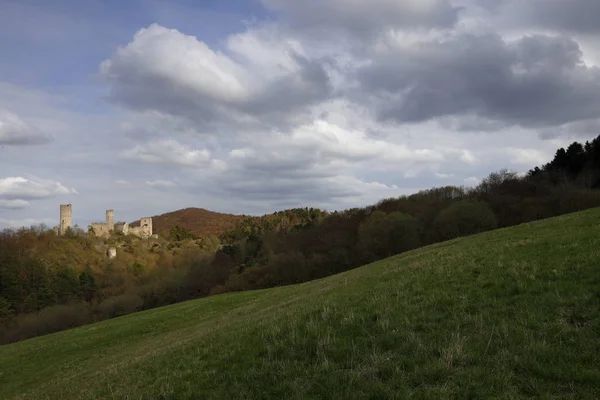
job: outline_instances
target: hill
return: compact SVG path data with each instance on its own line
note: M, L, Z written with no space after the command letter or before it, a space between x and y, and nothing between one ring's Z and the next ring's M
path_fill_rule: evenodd
M214 212L201 208L187 208L170 212L159 215L153 216L153 231L162 237L167 237L171 228L177 225L198 236L219 235L223 232L234 227L236 223L245 218L245 216ZM130 224L134 225L140 221L136 220Z
M600 332L600 208L453 240L418 249L333 276L293 286L213 296L154 309L0 347L0 397L28 399L157 398L171 399L280 398L415 398L600 398L600 348L598 339Z

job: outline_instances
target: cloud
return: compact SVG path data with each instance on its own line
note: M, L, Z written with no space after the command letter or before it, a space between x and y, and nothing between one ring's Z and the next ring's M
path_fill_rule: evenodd
M112 58L105 60L100 67L100 71L110 86L110 100L134 110L155 111L187 117L203 125L224 123L259 123L263 117L284 118L288 112L297 113L301 107L329 97L331 91L328 74L321 62L304 57L299 49L264 30L247 32L230 38L229 55L212 49L202 41L173 29L168 29L157 24L138 30L131 42L124 47L119 48Z
M0 178L0 199L11 200L23 200L38 199L64 195L79 194L75 189L65 187L59 182L37 178L28 179L21 177L8 177L6 178Z
M0 227L4 227L14 229L19 229L17 228L36 226L42 224L47 226L51 226L55 225L56 221L52 219L48 218L34 218L12 219L0 218Z
M481 161L469 150L460 150L460 160L466 164L475 165L477 164Z
M17 115L7 110L0 107L0 145L32 145L48 143L53 139L50 136L42 134L37 128L25 122Z
M311 162L348 161L363 161L371 159L378 159L381 163L390 162L399 162L412 163L441 161L445 157L441 153L431 149L414 149L402 144L396 144L368 137L363 131L347 129L323 120L316 120L310 123L298 127L288 134L279 132L268 136L263 145L250 149L236 149L230 154L237 159L243 158L257 160L264 156L268 158L263 161L269 163L278 159L283 159L303 165Z
M405 175L418 173L422 169L443 162L450 153L433 148L419 148L371 138L364 131L345 127L348 123L339 125L318 119L312 122L297 127L290 132L283 131L269 132L249 132L247 137L239 139L236 147L219 155L204 154L198 161L190 155L198 151L173 140L151 142L126 151L124 155L130 159L151 164L199 166L204 168L176 170L185 177L177 179L182 190L192 193L196 192L209 193L218 198L237 198L249 202L299 204L300 200L313 201L330 205L340 201L346 195L350 198L361 198L358 188L372 188L370 196L374 196L378 193L404 193L403 189L394 184L359 178L351 175L354 171L363 171L366 164L372 170L388 170L390 166L402 167ZM157 181L147 180L147 184L153 186L173 186L172 181Z
M119 122L119 130L123 135L132 140L137 142L142 141L163 139L167 135L180 138L184 137L191 138L197 138L201 136L205 139L211 139L210 131L204 132L198 129L198 125L190 119L158 111L151 110L142 112L129 112L125 114Z
M186 166L201 166L208 165L211 159L210 151L203 149L194 149L175 140L171 139L166 139L147 143L142 145L138 145L131 149L125 150L121 153L121 157L125 159L149 163Z
M271 176L267 174L251 174L243 175L237 170L226 174L223 184L215 187L207 187L201 189L197 186L192 187L197 190L203 190L217 196L243 198L246 204L256 204L264 206L264 204L277 204L281 207L303 207L308 204L329 209L334 209L353 204L367 204L374 202L383 197L398 196L411 190L394 185L375 181L363 180L350 175L341 175L329 176L282 174Z
M481 181L479 178L475 177L469 177L465 179L464 178L464 183L469 186L477 186Z
M341 29L347 34L356 35L370 35L376 32L392 27L451 27L457 22L459 9L446 0L373 0L368 2L353 0L329 0L325 1L311 0L300 2L293 0L261 0L268 9L281 15L297 29L315 28L324 30Z
M454 174L439 173L435 173L435 176L441 179L446 179L454 177Z
M487 7L492 13L503 25L517 27L549 29L562 32L589 34L595 34L600 33L600 24L598 24L597 17L600 13L600 2L593 0L530 0L526 1L518 0L497 0L484 2L482 5Z
M223 182L241 181L243 185L256 179L270 181L282 182L303 180L302 187L309 191L308 186L313 179L316 186L321 184L319 180L336 178L334 177L367 170L374 171L387 171L391 168L401 168L405 176L417 175L423 169L434 168L447 159L451 152L433 147L412 147L405 144L371 138L363 130L355 130L322 120L316 120L311 123L297 127L291 133L275 132L261 135L259 143L250 139L247 146L233 149L222 161L225 166ZM280 196L278 192L271 196Z
M0 199L0 209L21 209L29 207L30 203L28 201L16 199L14 200L10 200Z
M479 132L494 133L510 125L510 123L499 120L492 120L472 114L463 114L461 115L449 115L436 118L436 122L445 129L460 132Z
M425 40L413 45L392 47L356 71L363 92L372 94L362 98L376 105L376 111L381 121L393 121L399 123L417 123L436 118L451 116L475 115L486 120L498 121L506 125L518 125L537 128L563 124L597 116L597 111L600 107L600 69L583 65L581 61L582 53L577 43L573 39L563 36L528 35L509 42L496 34L483 34L455 33L443 39Z
M506 154L510 157L512 163L515 164L525 166L532 168L535 166L540 166L548 162L552 158L552 154L546 154L536 149L516 148L511 147L504 150Z
M268 204L285 204L297 207L305 202L325 205L329 207L354 201L376 200L381 194L386 196L404 194L408 190L390 182L382 182L375 179L361 178L353 174L368 170L388 170L392 166L403 169L404 174L417 173L422 169L445 160L446 154L435 149L414 148L401 144L396 144L370 138L362 131L348 129L321 119L299 127L289 133L275 132L260 135L260 142L250 139L246 146L233 149L221 159L222 169L201 170L198 181L191 180L187 190L194 191L196 187L217 197L227 198L231 197L240 198L247 202L260 202ZM207 184L217 181L218 185Z
M600 134L600 119L591 118L557 126L548 127L540 130L540 137L544 139L553 139L563 137L570 137L568 136L588 138Z
M160 188L172 188L177 186L176 182L165 180L154 180L152 181L145 181L146 184L153 187Z

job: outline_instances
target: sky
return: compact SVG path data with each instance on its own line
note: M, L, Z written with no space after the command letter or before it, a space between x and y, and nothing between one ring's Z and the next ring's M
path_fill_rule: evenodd
M600 135L600 1L594 0L235 0L231 1L103 0L0 0L0 228L58 224L59 204L73 204L73 222L84 228L91 222L103 220L106 209L114 209L116 221L130 221L187 207L199 207L219 212L259 215L297 206L339 210L373 204L379 200L446 185L473 186L490 173L504 168L521 173L551 160L557 148Z

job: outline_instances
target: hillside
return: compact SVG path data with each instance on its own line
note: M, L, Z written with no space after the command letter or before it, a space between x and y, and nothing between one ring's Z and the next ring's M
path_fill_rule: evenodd
M214 296L146 311L0 347L0 398L42 399L149 398L177 399L272 398L300 399L335 398L355 399L376 398L554 398L591 399L600 397L600 268L600 209L595 209L446 242L415 250L344 273L298 285Z
M217 236L226 230L233 228L238 221L242 220L245 216L229 214L215 212L200 208L187 208L153 216L153 231L163 237L168 236L169 232L172 227L177 225L185 229L198 236L216 235ZM133 224L139 223L139 219L131 223Z

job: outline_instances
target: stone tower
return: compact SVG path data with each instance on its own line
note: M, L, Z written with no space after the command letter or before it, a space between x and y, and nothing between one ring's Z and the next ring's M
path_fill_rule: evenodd
M106 210L106 223L108 231L114 231L114 210L110 209L111 210Z
M148 237L152 236L153 231L152 222L152 218L150 217L144 217L140 218L140 231L141 237L146 238L150 238Z
M60 218L59 231L59 235L63 235L66 233L67 229L72 227L72 204L60 204Z

